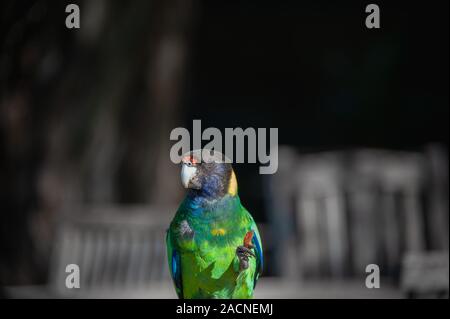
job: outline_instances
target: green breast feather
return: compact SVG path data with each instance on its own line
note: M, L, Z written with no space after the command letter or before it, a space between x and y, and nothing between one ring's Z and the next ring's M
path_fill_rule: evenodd
M238 196L227 196L219 202L208 209L195 207L186 199L181 205L167 233L167 251L170 270L179 298L252 298L255 285L261 271L263 262L260 236L253 218L241 204ZM247 269L240 270L238 258L236 254L237 247L243 244L244 236L250 231L254 232L253 238L255 257L249 258L249 265Z

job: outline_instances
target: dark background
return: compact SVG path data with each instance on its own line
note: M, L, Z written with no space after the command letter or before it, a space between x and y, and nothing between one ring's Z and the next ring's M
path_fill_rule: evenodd
M187 118L208 118L203 121L212 126L235 126L280 127L280 143L292 144L304 149L367 146L414 149L430 141L448 142L448 41L448 3L444 1L427 6L408 2L380 3L382 20L380 30L364 28L364 2L329 3L321 2L301 4L294 2L276 4L248 2L206 3L201 7L193 38L192 64L187 73Z
M49 259L56 221L61 213L74 205L177 204L183 193L178 186L178 168L169 161L169 132L178 125L191 129L193 119L202 119L202 127L275 127L279 129L279 144L290 146L301 154L367 148L421 152L432 143L448 149L449 76L448 54L448 1L376 1L381 10L381 29L366 29L365 6L371 2L293 1L274 2L246 1L73 1L81 6L81 30L68 29L64 27L66 1L21 1L1 2L0 60L0 282L6 285L42 283L47 281ZM257 164L237 164L236 168L241 197L258 222L267 222L266 196Z

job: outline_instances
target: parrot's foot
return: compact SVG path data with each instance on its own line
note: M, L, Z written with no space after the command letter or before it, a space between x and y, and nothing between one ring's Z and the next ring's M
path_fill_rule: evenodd
M248 260L249 262L249 257L255 257L255 255L250 248L244 247L246 246L238 246L236 250L236 255L238 256L239 260L240 269L241 271L247 269L249 265Z

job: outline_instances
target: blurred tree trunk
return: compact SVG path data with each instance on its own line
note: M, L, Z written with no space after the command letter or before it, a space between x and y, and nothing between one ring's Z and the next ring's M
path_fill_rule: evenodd
M188 42L194 7L193 1L175 0L171 1L135 1L131 2L85 1L80 3L81 30L69 30L63 27L64 4L54 6L48 1L21 6L10 3L2 5L11 17L5 28L0 63L9 66L1 70L1 158L0 167L2 194L0 269L0 282L6 284L38 282L44 280L49 258L55 221L63 213L81 213L76 209L84 204L134 203L173 204L181 197L177 186L177 167L169 161L169 132L180 120L179 104L182 91L184 66L188 50Z

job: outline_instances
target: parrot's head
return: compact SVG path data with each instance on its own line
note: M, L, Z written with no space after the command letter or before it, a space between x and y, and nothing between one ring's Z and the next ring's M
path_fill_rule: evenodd
M186 188L197 194L201 194L211 198L223 197L227 194L235 196L237 192L237 184L235 175L231 165L230 161L226 161L224 155L217 151L203 150L191 151L182 157L181 179L182 185Z

